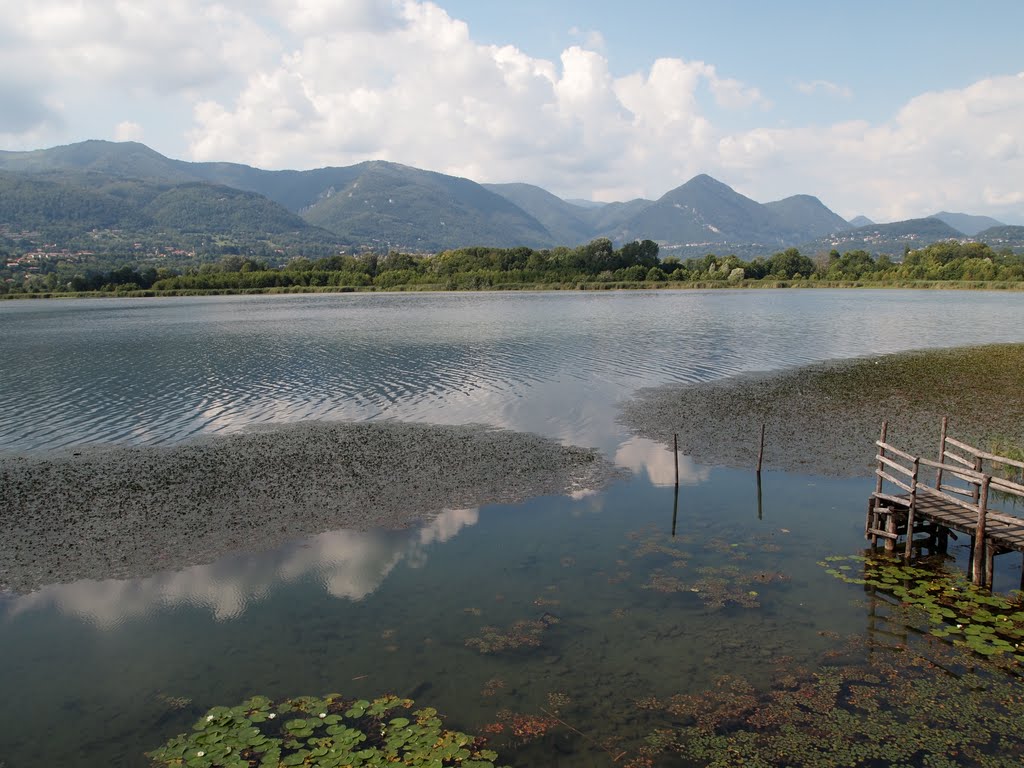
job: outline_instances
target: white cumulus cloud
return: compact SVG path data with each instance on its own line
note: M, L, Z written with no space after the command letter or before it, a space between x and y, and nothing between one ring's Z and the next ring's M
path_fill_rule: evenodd
M1021 188L1019 180L1024 177L1024 160L1019 137L1024 135L1024 73L981 80L965 88L925 93L913 98L888 121L875 124L862 121L840 123L829 126L782 129L756 129L720 138L718 151L723 168L755 196L766 197L781 178L790 190L832 190L819 193L848 215L861 212L876 220L893 220L926 215L942 210L990 211L994 215L1020 216ZM775 182L769 183L765 173L770 170Z
M134 141L141 142L144 138L144 129L139 123L131 121L122 121L115 126L114 131L114 139L117 141Z
M62 143L111 133L107 115L131 115L113 134L124 139L144 136L163 152L200 160L229 160L274 168L304 168L385 159L486 181L528 181L566 196L605 199L656 196L705 171L760 201L810 192L844 215L863 213L880 220L931 213L942 208L1021 218L1018 178L1024 178L1024 75L993 76L965 87L916 95L888 119L815 125L795 121L772 106L772 84L745 81L711 63L679 57L658 58L636 72L616 72L599 35L583 26L570 31L577 42L552 58L533 57L515 45L487 45L476 40L470 27L427 0L201 0L110 2L103 0L38 0L27 5L0 0L6 24L0 32L0 140L8 148ZM813 76L793 85L804 94L851 97L848 87Z

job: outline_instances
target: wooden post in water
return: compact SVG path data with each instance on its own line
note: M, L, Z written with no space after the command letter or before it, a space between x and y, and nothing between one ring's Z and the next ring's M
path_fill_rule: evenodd
M758 455L756 468L756 472L760 475L762 465L764 446L764 441L766 424L762 422L760 433L760 438Z
M948 423L948 416L943 416L941 425L940 442L938 461L941 465L945 463L945 453ZM943 477L943 471L941 467L936 470L935 488L940 489Z
M973 483L972 499L975 503L979 503L980 493L980 484ZM974 471L980 473L982 472L982 458L979 456L975 458L973 467Z
M985 569L985 583L982 585L991 590L994 579L994 558L996 554L996 547L994 543L992 543L986 546Z
M679 467L678 444L678 434L674 433L673 437L674 447L675 475L675 486L678 493L679 481Z
M763 520L762 497L762 491L761 472L756 472L757 490L757 506L758 520ZM1021 578L1024 578L1023 574Z
M986 551L989 547L986 542L986 521L989 486L991 476L983 475L979 488L978 509L978 514L974 540L974 546L972 562L972 580L975 585L984 586L986 577Z
M912 553L912 548L916 507L917 487L920 462L920 458L915 458L913 464L913 474L911 480L911 489L907 518L907 524L904 555L904 559L909 561Z
M671 534L673 538L676 536L677 517L678 512L679 494L679 489L678 484L675 487Z

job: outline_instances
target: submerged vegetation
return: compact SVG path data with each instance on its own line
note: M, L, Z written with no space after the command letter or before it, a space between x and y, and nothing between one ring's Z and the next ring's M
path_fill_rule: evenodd
M485 739L443 728L439 715L432 707L411 711L414 701L387 695L372 701L347 699L337 693L321 697L299 697L276 703L259 695L233 707L216 706L196 722L191 733L177 736L148 755L154 766L200 768L263 768L286 766L306 766L310 768L369 768L394 765L471 768L492 768L498 754L484 748Z
M1024 283L1024 256L1008 249L996 250L984 243L947 241L906 252L901 262L859 250L842 253L836 250L811 257L794 248L746 261L734 255L708 254L701 258L660 257L658 244L650 240L629 242L616 249L610 239L600 238L582 246L546 249L471 247L430 254L334 255L313 259L298 257L277 268L262 259L231 254L217 262L186 266L122 265L115 268L85 268L79 263L63 263L59 259L34 263L30 270L0 283L0 294L102 293L127 294L141 293L254 292L301 290L472 290L538 287L608 288L677 285L736 287L764 285L941 285L1007 287Z
M881 422L888 419L890 440L911 454L937 458L941 417L948 415L951 435L975 445L1000 445L1000 453L1009 457L1024 444L1024 388L1024 344L1002 344L979 347L904 353L873 358L815 364L783 373L757 374L697 385L672 385L642 391L623 407L622 421L639 435L671 445L673 433L679 433L679 450L704 463L751 467L756 463L760 425L766 424L764 466L827 475L869 474Z
M1024 758L1024 694L1018 679L1001 674L998 667L966 658L956 649L936 643L923 648L874 646L871 641L853 640L831 654L822 667L813 671L778 663L772 686L761 691L739 676L722 677L709 691L641 701L637 705L665 724L654 728L638 755L623 764L631 768L649 768L664 754L676 754L696 764L721 768L740 766L759 768L832 768L836 766L1018 766ZM860 659L867 652L870 664Z

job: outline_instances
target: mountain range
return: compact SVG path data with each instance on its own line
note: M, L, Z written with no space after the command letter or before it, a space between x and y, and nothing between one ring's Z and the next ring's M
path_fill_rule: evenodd
M984 237L989 228L998 227L1003 244L1024 245L1024 227L1009 227L989 218L942 211L933 217L879 225L861 216L849 223L815 197L803 194L759 204L707 175L699 175L655 200L640 199L608 204L564 200L539 187L523 183L487 184L383 161L303 171L269 171L234 163L193 163L168 158L140 143L88 142L26 152L0 152L0 236L10 243L35 244L35 240L117 250L129 241L160 240L210 252L259 247L267 254L321 253L345 249L431 251L476 245L546 247L573 246L604 236L618 243L639 239L657 240L664 254L703 255L708 252L765 255L790 246L816 250L864 248L877 253L901 253L906 244L915 247L946 238Z

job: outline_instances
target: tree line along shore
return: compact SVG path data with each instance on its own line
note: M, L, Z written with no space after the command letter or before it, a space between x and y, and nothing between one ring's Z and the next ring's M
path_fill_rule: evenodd
M109 269L81 269L79 265L57 265L42 278L21 285L0 282L0 295L10 298L72 294L107 295L178 295L196 293L387 290L475 290L532 288L581 288L862 286L1024 288L1024 256L1009 249L996 250L984 243L947 241L904 252L901 260L857 250L808 256L793 248L746 261L734 255L684 259L660 256L658 244L650 240L637 241L615 248L610 240L602 238L581 246L549 249L469 247L425 255L393 252L387 254L335 255L314 260L300 256L276 268L257 258L231 254L216 262L178 268L148 265L127 265Z

